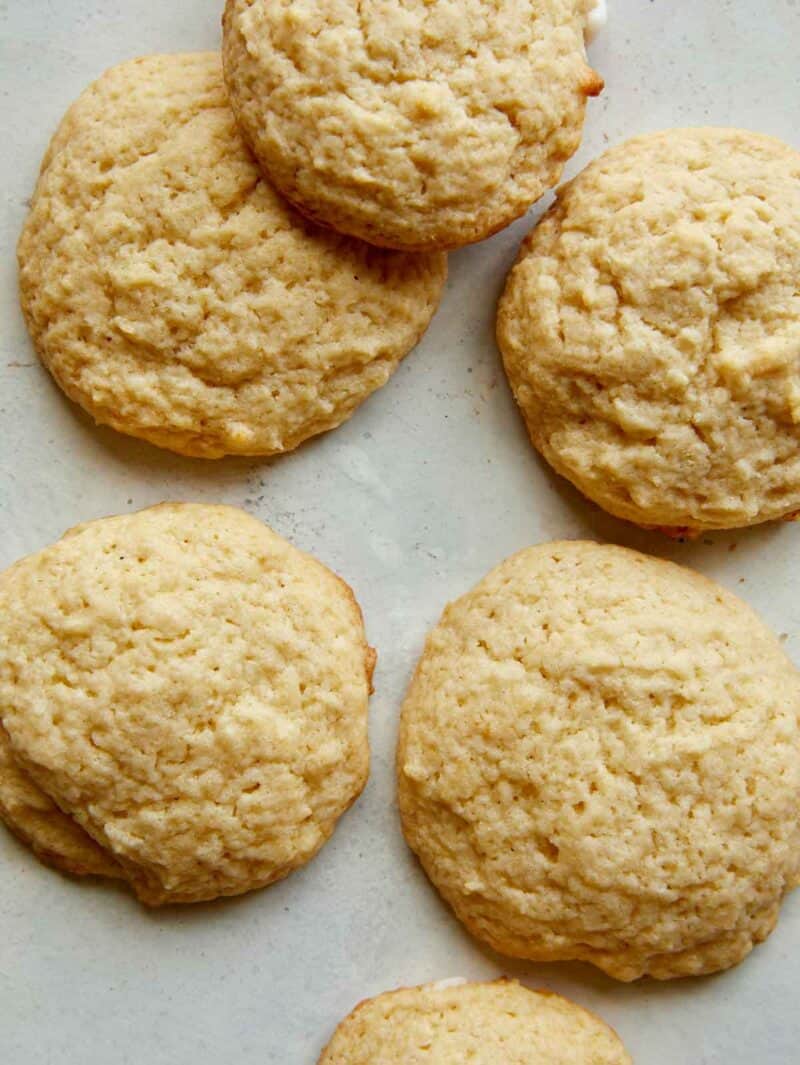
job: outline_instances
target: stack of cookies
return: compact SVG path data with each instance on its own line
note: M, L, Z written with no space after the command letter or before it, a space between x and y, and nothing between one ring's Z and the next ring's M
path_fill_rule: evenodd
M368 771L367 704L375 655L366 642L361 613L347 584L238 508L166 503L135 514L94 521L69 531L57 544L16 564L0 578L0 813L42 859L67 871L125 878L144 903L192 902L241 893L276 881L313 857L364 786Z
M37 351L59 385L98 422L186 456L275 455L340 424L389 377L427 329L445 288L448 250L490 237L552 189L579 143L587 100L604 86L586 61L585 36L604 6L585 0L388 2L227 0L221 53L148 56L106 72L69 109L47 150L19 247L21 303ZM537 961L585 960L621 981L712 973L736 964L773 930L784 895L800 882L800 675L764 623L738 598L690 570L614 546L577 542L537 545L506 560L446 611L429 637L402 710L397 755L398 799L405 836L434 884L472 935L505 955ZM69 873L121 879L148 905L206 900L264 887L312 859L364 786L368 770L367 705L375 659L352 591L340 578L241 511L226 506L169 504L80 526L0 576L0 817L43 861ZM733 129L680 129L642 136L606 153L566 186L524 242L498 307L497 335L509 381L536 449L589 499L618 517L678 538L795 516L800 502L800 154L772 138ZM594 1016L562 999L504 981L406 988L363 1003L337 1029L319 1065L425 1062L618 1065L631 1061L616 1035Z
M370 13L349 2L286 4L230 2L225 10L223 59L212 53L144 57L109 70L71 107L48 148L19 249L22 306L37 350L60 386L98 422L189 456L279 454L342 422L388 377L424 332L440 300L446 276L446 249L485 238L520 215L559 179L564 163L578 147L586 99L603 85L586 63L583 38L585 0L538 3L537 18L521 18L527 5L508 4L486 24L488 4L472 2L467 20L449 5L376 5Z

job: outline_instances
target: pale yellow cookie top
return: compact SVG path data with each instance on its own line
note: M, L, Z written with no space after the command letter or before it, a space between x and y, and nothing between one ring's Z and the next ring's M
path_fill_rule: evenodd
M775 923L782 896L797 881L800 854L800 676L763 622L738 598L691 570L615 546L570 541L532 547L505 561L447 610L430 635L403 707L398 754L399 799L405 834L434 883L473 933L503 953L539 960L583 959L626 981L648 973L662 978L724 968L741 960Z
M477 1065L630 1065L631 1059L616 1034L595 1015L555 994L531 991L514 981L500 980L489 983L466 983L452 988L431 984L384 993L357 1006L339 1026L319 1060L319 1065L461 1065L468 1062Z
M0 585L0 714L22 768L121 862L143 901L193 900L243 892L282 877L312 857L332 832L336 821L362 790L368 771L367 704L374 654L366 644L361 614L349 588L329 570L242 511L224 506L172 504L81 525L54 545L12 566Z
M559 179L564 164L579 145L587 95L599 92L603 81L587 66L583 35L589 0L460 0L421 0L400 4L383 0L303 0L297 4L264 0L228 0L224 17L223 60L232 103L251 146L276 187L313 219L380 245L410 249L453 247L486 237L520 215Z
M414 256L378 250L314 227L291 210L262 177L242 139L229 106L217 53L149 56L116 66L89 87L69 110L49 149L18 249L23 310L39 353L63 389L99 422L184 454L205 456L278 453L344 421L372 391L382 385L425 330L439 300L447 270L444 254Z
M792 515L800 505L800 154L775 139L735 129L685 129L640 136L606 153L561 191L556 204L524 242L499 307L498 336L510 380L533 441L556 470L609 512L640 524L697 530L742 526Z
M5 730L0 724L0 818L10 830L32 849L42 862L74 875L92 875L108 877L123 877L122 869L109 853L102 848L71 818L62 812L17 763Z

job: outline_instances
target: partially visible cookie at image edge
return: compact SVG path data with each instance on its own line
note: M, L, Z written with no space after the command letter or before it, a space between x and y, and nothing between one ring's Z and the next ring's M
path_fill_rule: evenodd
M43 863L75 876L96 876L120 879L124 874L118 863L72 819L61 811L47 794L41 790L15 761L7 733L0 724L0 819L23 843L27 844Z
M402 1065L423 1060L430 1065L451 1065L455 1062L480 1061L482 1065L616 1065L631 1065L631 1059L616 1033L593 1014L565 998L549 992L529 990L515 981L503 979L491 982L465 982L453 987L435 983L387 992L362 1002L342 1021L319 1059L318 1065Z
M556 203L524 241L498 308L497 335L508 376L533 442L553 468L597 504L618 517L674 534L689 535L796 516L800 505L800 153L772 137L735 129L673 129L637 137L607 152L559 191Z
M374 659L352 591L338 576L239 509L224 506L169 504L77 526L52 546L15 564L0 580L0 720L9 736L15 765L119 863L143 902L197 901L244 892L278 880L313 857L365 785L368 770L367 705Z

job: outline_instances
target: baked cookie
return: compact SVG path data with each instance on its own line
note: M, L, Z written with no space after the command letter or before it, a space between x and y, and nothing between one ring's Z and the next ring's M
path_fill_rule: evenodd
M342 1021L319 1060L319 1065L445 1065L469 1062L479 1065L631 1065L631 1059L616 1034L596 1016L557 994L531 991L512 980L499 980L488 983L465 983L455 986L431 984L388 992L361 1003Z
M69 874L82 876L123 877L123 872L118 863L51 800L16 763L7 733L0 724L0 818L19 839L30 847L42 862Z
M564 165L579 145L587 96L601 92L602 80L586 63L583 31L593 0L509 0L501 4L479 0L415 0L401 5L380 0L307 0L292 4L255 0L228 0L223 21L223 61L231 102L250 145L273 184L310 218L378 245L408 250L451 248L483 239L510 223L558 181Z
M262 177L240 134L227 100L217 53L149 56L114 67L88 88L68 112L47 153L18 250L22 305L36 348L61 387L97 421L182 454L205 457L283 452L345 420L370 393L383 384L424 332L440 298L447 270L443 254L413 256L377 250L312 226L290 209Z
M613 546L573 542L546 544L523 551L502 563L465 596L447 608L427 643L402 711L398 756L399 800L405 835L433 882L471 932L502 953L534 960L584 960L625 982L647 974L660 978L710 972L734 965L773 930L783 895L797 883L800 866L800 676L771 632L742 601L689 569Z
M500 303L496 330L509 378L533 442L552 466L591 499L619 518L677 533L737 527L795 514L800 502L800 154L772 138L733 129L687 129L641 136L606 153L560 191L557 202L525 241Z
M0 715L20 767L121 864L143 902L193 901L241 893L281 878L310 859L330 836L337 820L360 793L368 773L367 704L374 654L366 644L361 614L349 588L337 576L240 510L221 506L171 504L78 526L56 544L11 567L0 585Z

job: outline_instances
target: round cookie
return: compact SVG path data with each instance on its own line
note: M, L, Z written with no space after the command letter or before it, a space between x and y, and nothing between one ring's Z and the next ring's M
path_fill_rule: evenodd
M797 883L800 870L800 676L763 622L735 596L688 569L615 546L572 542L547 544L523 551L499 565L470 592L449 606L430 635L403 707L398 752L399 802L406 838L437 888L472 933L502 953L534 960L584 960L625 981L649 974L660 979L716 971L736 964L774 928L783 895Z
M123 872L119 864L51 800L16 763L7 733L0 724L0 818L19 839L28 845L42 862L72 875L82 876L123 877Z
M550 464L589 498L618 517L676 534L735 527L792 516L800 506L800 154L775 139L735 129L685 129L640 136L606 153L560 191L556 204L525 240L498 307L497 334L510 381L533 442Z
M319 1060L320 1065L450 1065L456 1062L471 1062L477 1065L631 1065L631 1059L615 1032L594 1015L557 994L531 991L511 979L486 983L465 983L458 986L426 985L392 991L363 1002L342 1021Z
M370 393L383 384L424 332L440 298L447 271L445 255L412 256L382 251L319 229L298 216L263 179L238 130L226 96L217 53L149 56L114 67L84 92L65 117L48 151L18 249L22 307L39 355L65 392L99 422L183 454L202 457L283 452L344 421Z
M283 3L266 0L228 0L223 21L223 63L233 108L262 167L279 190L311 219L379 245L409 250L450 248L481 240L514 220L558 181L564 165L579 145L587 96L601 92L602 80L587 66L583 33L592 0L461 0L418 0L400 5L383 0Z
M275 881L310 859L330 836L337 820L361 792L368 773L367 705L374 654L366 643L361 615L350 589L336 575L240 510L221 506L170 504L77 527L54 545L14 565L0 583L0 718L10 737L17 762L55 802L120 862L143 902L193 901L240 893Z

